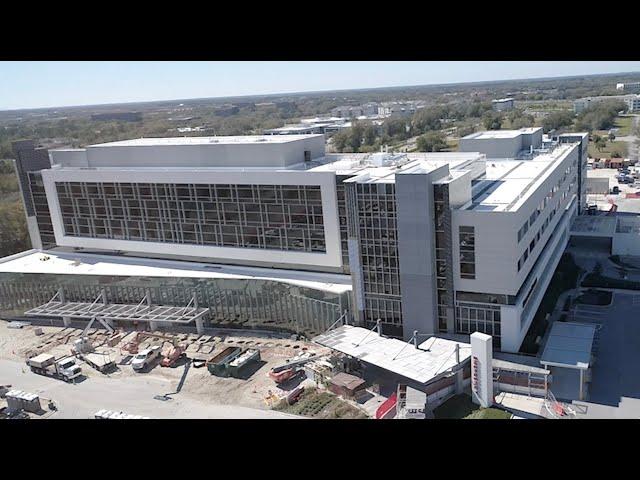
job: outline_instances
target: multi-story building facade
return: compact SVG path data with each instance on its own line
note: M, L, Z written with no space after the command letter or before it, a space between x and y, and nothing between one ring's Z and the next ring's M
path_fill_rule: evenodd
M567 242L569 226L580 205L586 134L573 134L551 142L538 128L517 131L487 132L460 139L460 153L361 154L326 154L322 135L143 139L90 146L84 149L50 151L52 167L32 171L31 192L41 188L48 207L38 222L50 222L57 250L207 263L247 268L264 279L270 269L300 282L300 274L311 275L319 297L350 274L352 289L351 302L337 302L336 314L324 315L329 323L350 304L351 316L359 325L372 326L379 320L386 334L408 339L417 331L422 334L449 333L467 335L477 330L493 335L496 347L517 352ZM306 308L304 316L313 323L313 309Z
M640 95L630 95L625 98L625 102L627 106L627 110L630 112L640 112Z
M626 103L629 110L633 111L628 104L628 99L634 97L634 95L612 95L610 96L604 96L586 97L574 100L574 112L579 113L593 105L603 102L616 101L620 101Z

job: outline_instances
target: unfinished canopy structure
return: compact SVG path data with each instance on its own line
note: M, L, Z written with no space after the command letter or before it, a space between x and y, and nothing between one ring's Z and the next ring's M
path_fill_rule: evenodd
M204 321L208 315L210 309L198 307L197 300L195 294L186 306L167 306L151 304L150 296L146 295L138 304L120 304L108 303L103 291L92 303L84 302L66 302L64 298L64 292L61 288L48 303L26 311L24 316L63 318L66 326L73 319L96 319L110 324L115 321L142 322L148 322L152 330L156 329L159 324L189 324L195 321L198 333L203 333Z

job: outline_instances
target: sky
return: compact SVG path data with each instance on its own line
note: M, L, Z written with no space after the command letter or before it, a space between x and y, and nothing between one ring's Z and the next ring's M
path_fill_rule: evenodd
M140 61L58 62L0 61L0 110L184 99L330 90L437 84L625 72L640 72L640 62L583 62L557 61L517 62L507 61L475 62L471 61L391 62L358 61L340 62L263 61L213 62L144 62Z

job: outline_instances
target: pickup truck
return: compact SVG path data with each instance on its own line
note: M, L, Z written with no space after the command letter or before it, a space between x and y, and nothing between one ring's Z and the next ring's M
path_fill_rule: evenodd
M156 360L160 357L161 351L161 347L158 345L156 345L141 351L136 355L132 361L132 367L134 370L141 371L145 370L148 367Z
M57 360L53 355L47 354L41 354L27 359L27 364L33 372L42 375L57 378L69 382L80 376L82 373L81 367L76 364L74 357L65 357Z

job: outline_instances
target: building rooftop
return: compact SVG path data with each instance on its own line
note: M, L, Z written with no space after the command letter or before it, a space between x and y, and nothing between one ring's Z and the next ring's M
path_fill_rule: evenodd
M241 136L219 136L177 137L149 138L142 138L91 145L88 147L120 147L125 146L129 147L142 146L193 145L209 145L220 144L224 145L231 144L282 143L288 143L311 137L319 136L320 135L307 134L303 135L273 136L269 135Z
M526 134L532 134L541 129L541 127L528 127L515 130L490 130L472 133L462 138L465 139L474 139L478 140L491 139L507 139L516 138L521 135Z
M339 294L351 290L351 278L347 275L252 267L245 267L180 261L74 252L29 250L21 253L0 259L0 273L22 273L118 276L203 278L222 279L250 279L275 281Z
M479 211L515 211L553 171L555 163L562 160L572 147L572 144L563 144L546 153L541 153L529 160L500 160L486 159L486 177L474 186L473 201L464 208Z

